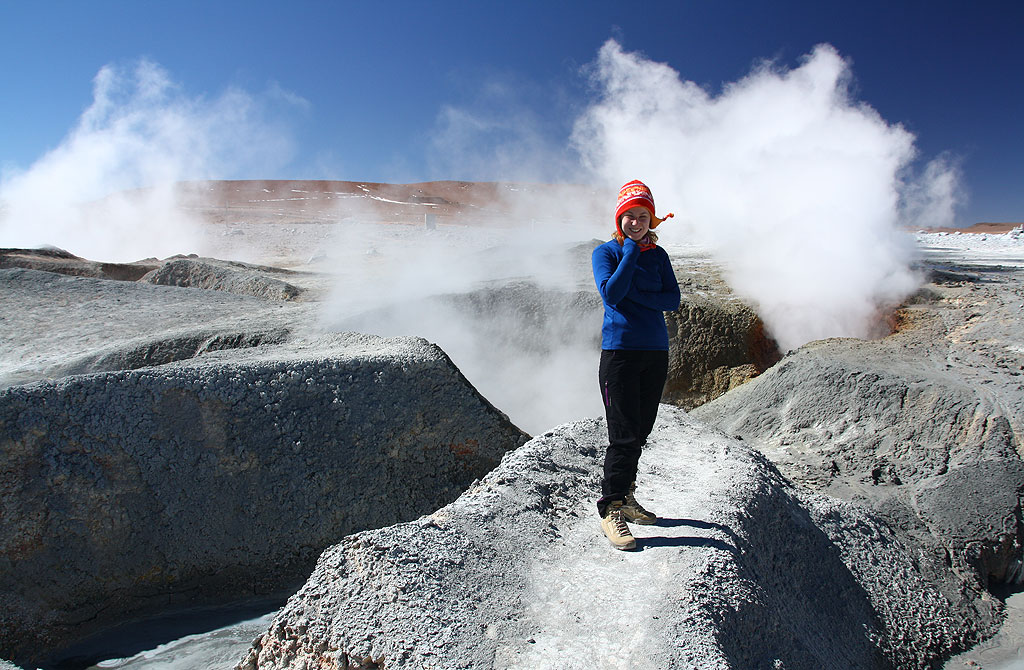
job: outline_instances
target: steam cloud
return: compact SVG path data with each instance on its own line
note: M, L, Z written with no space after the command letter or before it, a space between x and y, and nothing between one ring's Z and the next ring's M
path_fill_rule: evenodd
M24 171L5 175L0 184L0 244L15 247L34 247L50 243L94 260L124 261L196 251L201 245L198 220L177 201L174 182L225 176L236 166L271 166L291 151L287 134L267 123L258 100L241 90L230 89L214 100L187 97L160 66L143 60L130 69L103 67L94 79L94 100L62 143Z
M950 225L960 192L956 167L943 157L928 164L919 178L909 174L915 155L913 136L901 126L888 124L871 108L850 98L850 67L830 45L819 46L790 72L766 63L715 97L667 66L624 51L614 40L601 48L593 76L601 98L579 118L572 139L586 167L609 186L639 177L651 186L661 213L674 210L677 217L658 229L664 243L694 242L707 246L724 267L731 287L753 303L784 351L819 338L835 336L870 337L878 322L879 310L898 304L920 284L911 267L914 246L899 226Z
M439 165L504 172L491 178L550 179L598 184L609 195L598 210L578 193L531 199L531 207L510 217L509 226L516 226L505 239L472 238L470 227L449 237L408 241L405 249L382 240L366 255L370 231L345 236L346 268L364 268L340 289L328 310L328 324L383 334L416 334L441 344L480 391L528 431L535 432L569 419L602 413L594 386L599 315L552 319L539 326L516 315L508 302L487 304L474 311L437 296L482 295L488 284L516 276L534 285L505 295L537 308L544 286L567 292L581 289L580 274L558 278L549 272L561 262L545 254L574 241L608 237L616 187L636 177L652 186L661 213L674 210L678 217L658 228L664 245L696 243L707 248L722 265L732 289L752 303L784 350L827 336L875 336L881 311L900 303L921 282L912 269L915 247L901 225L950 225L960 194L956 165L945 156L930 162L916 179L910 170L915 157L914 136L849 96L850 66L829 46L818 47L790 72L767 63L714 97L666 65L654 63L610 40L600 50L593 72L599 97L577 118L569 148L551 142L551 134L501 88L502 105L492 104L493 91L463 108L445 107L432 144ZM357 304L370 296L387 307L355 316ZM530 342L506 336L515 331L535 331ZM530 229L537 215L560 218Z
M592 295L588 249L573 249L581 231L559 229L560 222L540 222L545 242L538 245L526 214L512 214L502 220L468 221L468 225L441 224L435 231L413 226L360 223L342 224L345 229L330 256L338 275L323 313L324 325L329 330L349 330L386 336L415 335L438 344L482 394L522 429L535 435L568 420L602 413L596 379L596 364L601 322L598 305L580 303L578 289Z
M554 257L580 240L608 237L615 187L639 177L652 187L660 210L678 215L658 229L665 246L694 242L707 247L721 264L734 291L753 303L784 350L830 336L871 337L881 311L898 303L916 288L913 244L899 226L951 224L961 194L956 162L941 156L914 176L914 136L849 95L850 67L829 45L819 46L791 71L767 63L714 96L677 73L609 41L601 48L592 72L598 98L577 117L568 147L556 139L558 128L515 97L516 87L491 83L467 109L448 105L440 112L430 160L450 178L593 183L610 196L597 208L577 190L534 201L500 225L518 228L472 236L471 227L441 235L389 239L377 225L343 231L337 256L344 276L325 313L325 326L424 336L445 348L480 391L529 431L542 430L563 420L601 413L593 379L600 322L568 311L539 325L509 312L537 307L545 289L571 294L582 286L579 272L555 276L566 260ZM176 181L224 177L239 165L271 172L292 151L287 132L267 121L263 102L240 90L228 90L216 99L190 98L155 64L143 61L130 70L106 67L95 78L93 102L64 141L25 172L6 175L0 183L0 245L29 247L49 243L96 260L127 260L203 250L197 219L179 206L173 186ZM467 295L513 278L532 285L488 304L477 319L466 304L437 297ZM266 97L297 109L309 104L276 87ZM527 341L509 334L531 328L536 336Z

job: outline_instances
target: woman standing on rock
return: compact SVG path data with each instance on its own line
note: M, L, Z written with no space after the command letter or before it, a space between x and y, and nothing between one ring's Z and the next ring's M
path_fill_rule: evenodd
M626 523L654 524L658 518L639 504L634 496L639 457L654 424L667 374L668 360L668 334L663 312L677 309L680 303L679 287L667 253L657 245L657 237L653 230L664 220L656 217L653 197L649 188L640 181L631 181L620 188L615 215L615 231L613 239L595 249L592 256L593 274L604 305L599 379L607 418L609 445L606 452L601 496L597 503L603 531L616 549L635 549L636 543Z

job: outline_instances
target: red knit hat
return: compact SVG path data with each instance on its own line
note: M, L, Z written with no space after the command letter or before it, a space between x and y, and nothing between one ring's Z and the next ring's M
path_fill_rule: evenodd
M615 216L616 229L621 233L620 224L620 217L628 210L634 207L641 206L649 211L651 218L650 228L654 229L663 221L674 216L671 212L663 218L658 218L655 214L655 205L651 191L645 184L638 180L634 180L623 185L619 191Z

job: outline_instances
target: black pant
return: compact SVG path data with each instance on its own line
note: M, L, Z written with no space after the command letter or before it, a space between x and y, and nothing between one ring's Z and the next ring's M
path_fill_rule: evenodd
M599 372L599 380L603 396L610 442L605 457L602 496L597 502L599 513L603 516L609 503L624 499L636 477L639 457L654 424L667 375L668 351L646 351L602 350Z

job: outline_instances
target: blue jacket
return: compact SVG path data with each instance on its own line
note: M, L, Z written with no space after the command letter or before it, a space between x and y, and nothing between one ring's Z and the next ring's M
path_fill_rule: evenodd
M604 304L604 318L602 330L602 350L668 350L668 335L663 312L678 309L680 302L679 285L672 269L668 255L660 246L642 253L636 242L626 237L622 246L614 239L597 247L592 254L593 275Z

